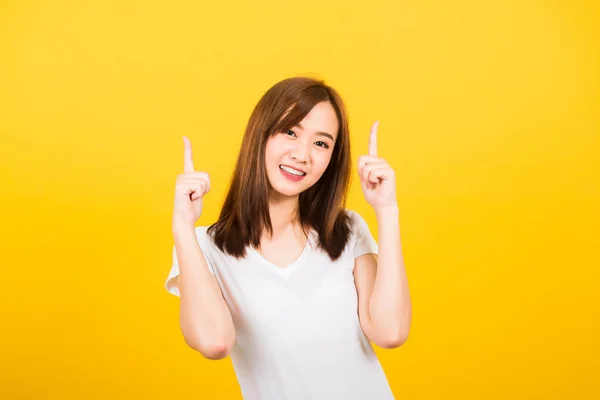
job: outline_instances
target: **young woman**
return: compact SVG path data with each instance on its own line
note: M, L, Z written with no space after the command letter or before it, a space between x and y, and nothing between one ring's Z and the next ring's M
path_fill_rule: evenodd
M401 250L398 207L394 171L386 161L377 156L376 122L369 137L369 154L358 159L358 172L365 199L374 209L378 223L380 245L376 243L364 219L356 212L345 209L351 166L347 115L342 101L336 91L322 82L310 78L298 77L284 80L276 84L263 95L249 119L229 190L217 222L209 226L194 227L202 211L202 198L211 189L208 173L194 171L191 143L184 137L184 173L177 176L172 231L174 236L173 263L165 284L167 290L180 298L180 325L186 343L209 359L221 359L230 354L244 399L350 399L371 400L394 399L388 382L370 342L384 348L396 348L406 340L411 322L411 304Z

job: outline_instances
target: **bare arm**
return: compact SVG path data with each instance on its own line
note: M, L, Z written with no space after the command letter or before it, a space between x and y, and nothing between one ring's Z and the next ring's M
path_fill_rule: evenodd
M229 355L235 341L235 329L230 311L224 299L216 278L210 271L199 244L194 229L192 227L174 231L175 248L179 264L180 274L176 279L180 294L180 326L186 343L205 357L212 360L221 359Z
M382 332L386 332L385 337L392 338L391 342L393 346L403 344L407 339L410 328L412 316L412 306L402 251L399 222L399 211L397 207L376 211L378 226L380 246L379 254L377 258L376 276L373 285L369 306L369 313L372 321Z
M377 345L383 348L395 348L401 346L407 339L410 328L412 316L412 306L401 247L398 211L394 208L377 213L380 243L379 256L372 254L364 254L355 260L354 276L359 298L359 315L361 326L366 336Z
M401 244L395 172L387 161L377 156L377 133L379 122L374 122L369 137L369 155L360 156L358 170L365 199L374 209L377 216L379 235L379 255L367 254L357 258L355 262L355 281L359 297L359 317L365 334L380 347L393 348L400 346L407 340L412 320L412 307Z

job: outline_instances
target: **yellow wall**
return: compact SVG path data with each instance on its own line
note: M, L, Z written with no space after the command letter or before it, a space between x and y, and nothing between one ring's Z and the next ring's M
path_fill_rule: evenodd
M373 119L380 119L379 151L397 170L403 242L414 307L410 340L398 350L377 350L398 399L586 399L599 397L598 300L600 168L599 5L592 1L356 1L252 2L140 1L13 1L0 4L0 142L2 233L1 242L0 399L240 398L230 359L209 362L185 345L178 326L178 301L162 288L170 266L172 245L170 227L175 176L183 171L183 134L192 138L196 167L210 173L213 187L198 225L210 223L217 217L247 118L262 93L276 80L306 73L323 78L342 92L350 110L354 160L367 150L368 131ZM355 178L348 206L362 213L376 234L376 220Z

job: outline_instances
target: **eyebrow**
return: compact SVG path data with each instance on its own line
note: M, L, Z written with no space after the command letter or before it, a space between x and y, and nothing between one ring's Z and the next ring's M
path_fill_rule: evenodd
M331 140L331 141L335 142L335 141L332 135L326 132L321 131L317 131L316 134L320 136L324 136L330 138ZM303 130L304 130L303 126L299 123L295 126L297 126Z

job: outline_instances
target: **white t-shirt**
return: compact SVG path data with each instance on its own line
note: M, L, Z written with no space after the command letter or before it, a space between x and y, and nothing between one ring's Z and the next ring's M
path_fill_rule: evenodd
M312 231L306 246L300 256L287 267L280 267L267 261L260 253L250 246L246 248L246 258L238 260L220 251L206 233L207 226L196 227L195 231L201 248L211 271L216 277L232 315L236 331L236 341L230 355L244 400L323 400L385 400L394 398L384 372L370 342L364 334L359 323L357 293L353 278L354 258L366 253L378 253L378 247L365 220L356 211L346 210L354 223L351 238L339 259L334 263L323 250L316 249L317 233ZM174 295L179 296L179 290L174 279L179 273L175 248L173 248L173 263L164 288Z

